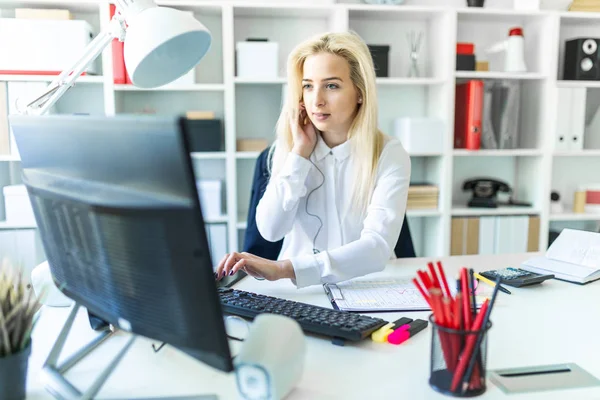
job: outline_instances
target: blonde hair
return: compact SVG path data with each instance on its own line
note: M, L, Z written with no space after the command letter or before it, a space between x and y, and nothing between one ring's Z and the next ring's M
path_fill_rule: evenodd
M276 127L277 138L276 145L271 147L270 156L273 161L271 174L278 174L287 156L293 147L293 138L290 123L290 115L296 115L303 93L302 88L303 68L305 60L310 56L320 53L329 53L342 57L348 62L350 69L350 77L363 101L359 106L357 114L348 131L348 137L351 147L351 153L355 161L355 171L357 178L353 187L352 204L358 204L358 212L365 214L374 186L378 163L383 148L384 136L377 126L378 111L374 65L368 47L355 32L339 32L320 34L301 43L292 50L287 61L287 78L288 90Z

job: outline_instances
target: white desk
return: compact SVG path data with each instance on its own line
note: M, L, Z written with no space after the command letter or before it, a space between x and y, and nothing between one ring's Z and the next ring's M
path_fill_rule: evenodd
M573 362L600 378L600 282L583 286L552 280L530 288L510 288L512 295L499 293L492 315L493 326L489 334L488 369ZM399 346L375 343L369 340L340 347L321 337L308 337L306 365L302 381L288 399L375 399L384 398L443 399L448 397L439 394L428 386L431 331L431 327ZM101 391L101 398L121 398L193 395L204 393L217 393L220 399L238 399L234 375L218 372L168 346L155 355L148 340L138 339ZM50 398L39 381L40 367L67 314L67 309L46 309L34 333L34 346L29 368L28 399ZM321 287L298 290L288 281L264 282L247 278L238 283L237 288L325 306L329 304ZM85 387L97 373L100 367L126 340L125 334L115 336L67 376L79 387ZM530 255L451 257L443 260L445 271L451 276L463 265L479 271L517 265ZM480 399L600 399L600 389L586 389L507 396L488 380L488 390ZM387 268L383 275L413 275L416 270L426 267L426 259L399 260ZM75 347L94 335L89 328L86 315L81 313L69 346ZM426 319L428 312L376 314L391 321L403 315Z

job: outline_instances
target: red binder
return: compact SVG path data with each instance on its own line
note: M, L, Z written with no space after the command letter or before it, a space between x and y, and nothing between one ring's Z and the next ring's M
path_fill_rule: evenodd
M118 39L114 39L112 43L113 71L113 78L115 84L126 84L126 72L124 60L124 43L119 41ZM113 3L110 6L110 18L112 19L116 11L116 7Z
M482 124L482 113L484 89L483 81L479 80L471 80L464 83L457 84L455 94L455 119L454 142L454 148L459 149L463 149L476 150L480 149Z

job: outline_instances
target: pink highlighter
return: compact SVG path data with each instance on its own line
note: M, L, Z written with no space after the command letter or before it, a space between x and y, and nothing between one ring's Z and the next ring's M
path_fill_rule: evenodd
M387 341L392 344L399 345L427 327L428 322L424 320L417 319L412 322L408 324L402 326L397 329L388 336Z

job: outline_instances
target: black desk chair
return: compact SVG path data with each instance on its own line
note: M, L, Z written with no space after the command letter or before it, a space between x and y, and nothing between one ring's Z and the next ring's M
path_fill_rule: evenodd
M256 208L266 189L269 180L268 159L269 148L266 148L259 156L257 160L254 175L248 214L247 226L244 240L243 251L271 260L276 260L282 248L283 239L277 242L270 242L264 239L260 234L256 225ZM412 258L416 256L406 216L405 215L399 238L394 250L397 258Z

